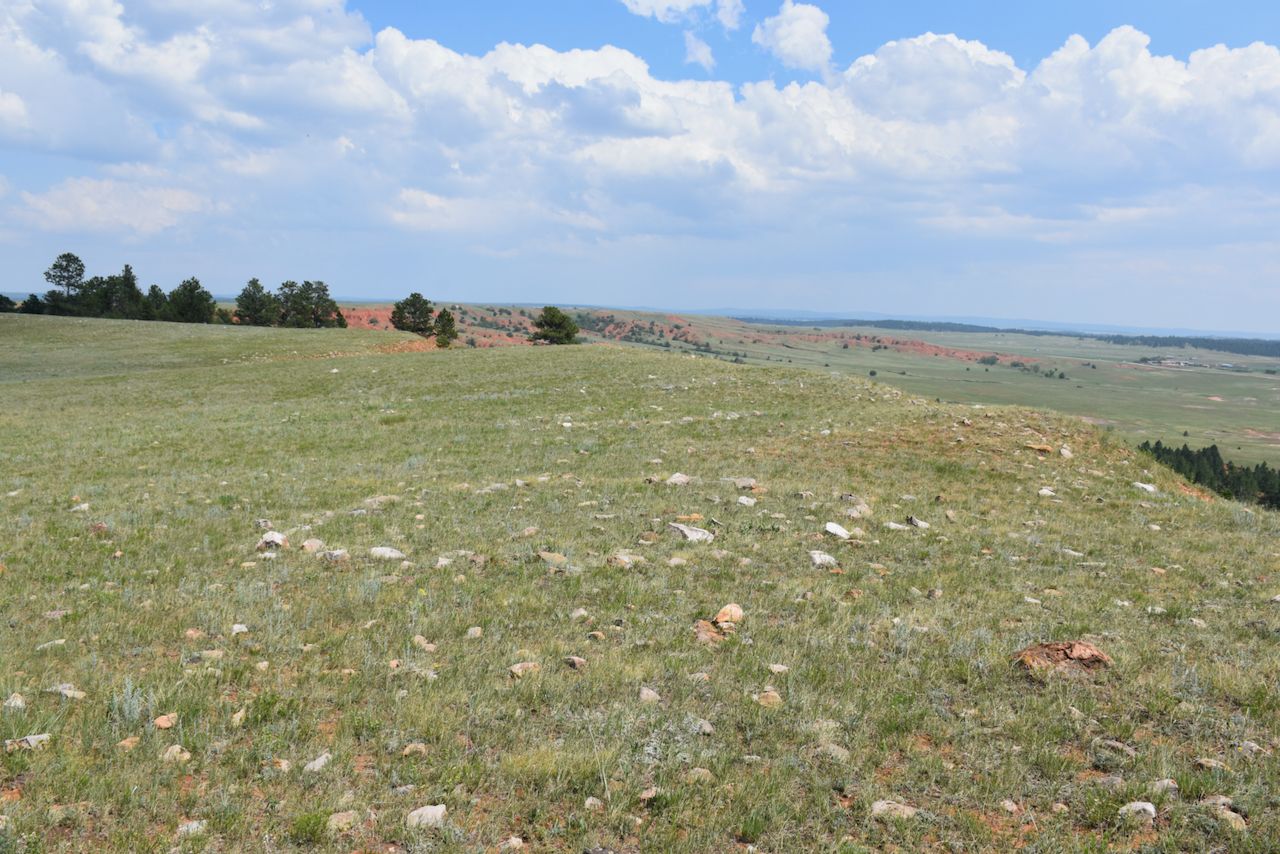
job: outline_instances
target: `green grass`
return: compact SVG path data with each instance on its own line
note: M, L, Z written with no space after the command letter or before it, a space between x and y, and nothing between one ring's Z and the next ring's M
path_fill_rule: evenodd
M1272 850L1280 831L1275 760L1242 758L1230 745L1246 738L1272 749L1278 732L1280 527L1275 516L1189 496L1118 440L1074 420L1023 410L945 406L860 379L605 346L391 353L340 335L0 317L0 372L5 376L0 449L0 694L23 693L27 711L0 715L4 739L50 732L49 749L0 757L0 851L165 850L492 850L514 834L536 851L577 851L599 844L621 851L980 850ZM1011 668L1010 656L1028 643L1090 636L1117 662L1098 680L1034 684ZM1166 776L1196 796L1164 801L1154 832L1123 824L1115 810ZM732 601L747 614L735 634L714 650L696 643L691 626ZM1225 830L1195 797L1229 794L1251 823L1243 834ZM676 541L666 523L696 512L717 535L710 546ZM871 802L887 797L926 811L913 821L886 823L870 816ZM448 805L445 828L409 831L405 815L424 804ZM266 518L293 544L272 561L253 551ZM351 553L349 564L328 564L297 548L310 535ZM846 520L841 493L860 494L876 509L872 520ZM861 545L820 534L827 520L867 530ZM732 475L759 479L756 507L738 505ZM370 561L372 546L398 547L413 565ZM844 574L811 568L809 549L835 554ZM327 816L352 809L360 815L352 830L331 834ZM1118 760L1097 745L1118 738L1138 752ZM42 692L64 681L87 693L80 701ZM929 530L886 530L911 514L933 523ZM785 703L765 709L752 697L773 686ZM1225 760L1231 773L1197 770L1199 756ZM535 660L542 670L515 681L507 667ZM628 570L607 561L621 550L646 559ZM538 551L567 555L568 570L551 571ZM1117 791L1090 782L1106 770L1126 780ZM192 755L184 765L160 759L176 743ZM661 484L675 470L696 478L688 488ZM327 750L333 761L313 775L301 768ZM1025 447L1070 445L1071 460ZM204 820L205 832L177 839L178 826ZM588 659L581 672L560 664L570 654ZM160 731L150 722L173 712L178 724ZM659 704L641 704L640 687L659 692ZM1155 497L1133 488L1135 479L1158 484Z

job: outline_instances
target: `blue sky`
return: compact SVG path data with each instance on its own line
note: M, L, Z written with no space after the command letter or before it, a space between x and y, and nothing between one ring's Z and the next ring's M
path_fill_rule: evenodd
M169 287L194 274L218 293L233 293L248 279L322 278L344 296L382 298L419 290L436 299L957 315L1277 332L1280 265L1280 4L1153 2L797 2L793 0L511 0L405 3L366 0L210 0L16 0L0 7L0 291L31 291L56 253L75 250L95 273L132 263L144 281Z

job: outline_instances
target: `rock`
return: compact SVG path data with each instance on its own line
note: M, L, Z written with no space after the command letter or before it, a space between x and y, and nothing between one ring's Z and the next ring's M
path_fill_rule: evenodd
M686 772L684 776L685 782L691 784L698 784L714 782L715 778L712 772L708 769L699 767L695 767Z
M283 534L277 531L266 531L257 544L256 550L260 552L264 552L277 549L287 549L289 545L287 537Z
M259 519L255 521L255 526L259 529L266 530L270 530L274 528L272 521L267 519Z
M686 486L691 483L692 478L682 473L677 472L669 477L665 482L667 486Z
M434 828L443 826L447 815L447 806L442 804L421 807L410 812L406 819L406 824L409 829Z
M655 691L647 687L641 687L639 690L639 699L642 704L650 705L659 703L661 699L659 694Z
M389 547L381 546L370 549L369 554L372 559L388 561L395 560L404 560L406 556L399 550Z
M607 565L619 568L628 569L632 568L637 565L647 563L646 559L642 556L634 555L624 551L610 556L606 561Z
M116 748L123 752L130 752L137 747L141 740L139 736L131 736L121 740L121 741L116 744Z
M850 760L851 754L849 750L841 746L834 743L827 742L819 745L818 750L819 754L826 756L839 763L844 763Z
M1219 795L1211 795L1203 798L1199 801L1199 805L1211 808L1219 808L1232 809L1234 805L1233 799L1227 796Z
M1150 494L1158 494L1158 488L1153 484L1134 481L1132 485L1136 488Z
M744 612L740 605L734 603L730 603L719 610L712 621L717 624L736 624L741 622L744 618Z
M20 693L15 692L10 695L3 704L4 711L9 712L20 712L25 710L27 706L25 699Z
M513 835L506 840L499 846L499 850L507 851L514 850L521 850L525 848L525 844L522 838Z
M910 526L891 521L890 521L884 524L884 527L889 530L896 531L905 531L910 530Z
M473 626L468 629L465 636L469 639L479 639L483 637L483 628L478 626Z
M725 635L714 623L704 620L697 620L693 627L696 641L704 644L713 646L725 640Z
M1179 787L1175 779L1169 778L1153 781L1150 787L1152 793L1158 795L1162 794L1171 797L1177 797L1179 793Z
M185 822L177 827L176 835L181 838L201 835L207 831L207 822L203 820L194 820Z
M303 772L311 774L321 772L331 761L333 757L327 750L303 767Z
M173 764L183 764L190 760L191 756L190 752L186 750L179 744L172 744L161 755L162 762Z
M878 800L871 805L871 814L874 818L907 820L916 817L919 813L918 808L890 800Z
M1233 743L1232 747L1238 752L1250 758L1260 755L1270 755L1271 751L1250 740L1244 740L1242 741Z
M921 529L928 529L931 527L929 523L912 515L907 517L907 522L910 526Z
M325 545L321 539L315 538L309 538L303 542L301 547L303 551L309 554L314 554L323 550Z
M1010 799L1001 800L1001 808L1006 812L1014 816L1022 810L1017 803Z
M414 636L412 640L413 645L424 652L431 653L436 652L437 648L436 644L430 642L423 636L419 634Z
M1196 628L1207 628L1207 622L1202 619L1193 617L1188 619L1189 624Z
M232 625L231 636L235 637L241 634L246 634L250 631L246 624L237 624Z
M428 755L429 750L427 745L422 742L413 742L406 745L401 751L401 757L418 756L424 756Z
M1195 766L1202 770L1222 771L1226 772L1230 770L1228 766L1222 761L1212 758L1201 757L1195 760Z
M87 695L84 691L76 689L74 685L70 683L62 683L45 689L45 693L59 694L63 699L74 700L83 700Z
M330 833L337 834L344 832L352 828L358 820L358 814L354 811L345 811L331 814L327 822L327 826Z
M46 651L50 649L61 647L65 645L66 641L65 639L56 639L37 645L35 648L36 651Z
M512 665L507 669L512 678L516 679L520 679L529 674L539 672L541 668L537 662L527 661Z
M1248 825L1244 817L1230 809L1217 809L1214 812L1218 819L1231 830L1237 832L1242 832L1247 830Z
M350 557L348 551L344 549L334 549L332 550L327 550L317 553L318 558L327 562L334 563L344 563L349 561Z
M1093 781L1095 785L1108 790L1117 790L1121 788L1125 785L1125 781L1121 775L1106 775Z
M739 496L737 499L737 504L747 507L753 507L757 505L757 499L747 496Z
M738 477L729 479L738 490L750 490L756 488L758 485L756 479L748 477Z
M588 796L584 802L584 808L594 812L603 811L605 807L604 803L599 799L593 796Z
M777 708L784 704L783 698L775 691L770 689L764 691L756 697L756 702L763 707L768 708Z
M178 722L178 715L175 713L160 715L154 719L153 724L156 729L165 730L172 728Z
M1056 497L1056 493L1051 489L1047 487L1042 487L1038 492L1039 497Z
M1111 666L1113 662L1106 654L1091 644L1083 641L1034 644L1017 653L1014 660L1030 674L1038 676L1053 674L1078 677L1092 674Z
M547 565L554 568L559 568L568 564L568 557L560 553L548 551L538 551L539 558Z
M808 553L812 564L816 568L834 568L839 566L838 562L834 557L827 553L819 550L813 550Z
M51 735L47 733L29 735L18 738L5 740L4 744L6 753L10 753L23 750L32 751L46 749L51 739Z
M1132 817L1148 823L1152 822L1156 817L1156 809L1153 803L1142 801L1135 801L1126 804L1118 809L1118 814L1122 819Z
M584 621L589 619L589 613L585 608L579 607L574 610L570 615L570 619L576 621Z
M824 527L824 532L841 540L848 540L851 536L850 532L840 525L833 522L828 522Z
M1060 456L1064 459L1072 459L1074 456L1074 454L1068 446L1062 446L1059 450Z
M564 664L571 669L576 670L582 670L586 668L587 664L586 659L576 656L568 656L563 659Z
M699 528L673 522L667 526L681 535L685 540L693 542L702 542L709 543L714 541L714 534L709 531Z
M790 668L786 665L774 663L769 665L770 672L776 675L783 675L789 672Z

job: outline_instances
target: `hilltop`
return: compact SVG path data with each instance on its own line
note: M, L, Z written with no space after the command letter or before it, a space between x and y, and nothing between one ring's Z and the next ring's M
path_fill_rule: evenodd
M1280 529L1276 516L1204 495L1113 436L1073 418L1013 407L948 404L850 374L753 365L625 345L420 351L412 336L365 330L281 330L0 316L0 565L0 693L4 694L0 850L383 850L497 851L517 838L532 851L889 850L1267 850L1280 835L1276 790ZM1079 678L1029 676L1012 661L1020 649L1049 640L1090 643L1112 662ZM1119 811L1137 800L1155 808L1152 822Z

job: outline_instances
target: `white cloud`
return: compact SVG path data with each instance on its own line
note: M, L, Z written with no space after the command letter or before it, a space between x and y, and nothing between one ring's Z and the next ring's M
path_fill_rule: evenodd
M697 64L709 73L714 70L716 64L711 47L703 40L691 31L684 32L686 51L685 63L690 64ZM0 107L4 102L0 100Z
M41 194L21 193L27 219L42 230L66 232L95 231L152 235L175 226L190 215L211 209L211 205L199 195L188 190L172 187L140 186L109 179L72 178L64 181Z
M784 0L777 15L766 19L756 27L752 35L752 41L767 50L787 67L806 70L821 70L827 67L832 56L833 48L826 31L830 17L816 5Z
M28 122L28 115L25 102L20 96L12 92L6 92L0 88L0 124L12 129L25 127Z
M645 17L652 17L663 23L678 23L696 19L701 13L709 11L713 6L716 20L727 30L736 30L739 26L744 10L742 0L620 0L631 13Z

